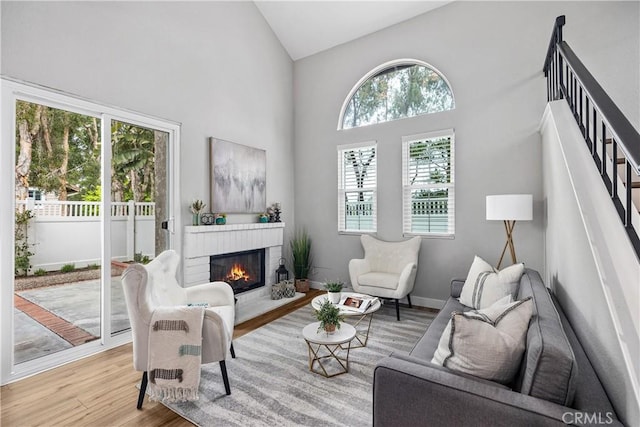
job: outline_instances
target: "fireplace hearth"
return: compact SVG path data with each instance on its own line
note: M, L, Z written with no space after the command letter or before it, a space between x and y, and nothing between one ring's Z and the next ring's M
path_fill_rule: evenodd
M265 249L258 249L218 255L214 255L210 257L210 281L223 281L230 284L235 294L237 294L261 287L265 285Z

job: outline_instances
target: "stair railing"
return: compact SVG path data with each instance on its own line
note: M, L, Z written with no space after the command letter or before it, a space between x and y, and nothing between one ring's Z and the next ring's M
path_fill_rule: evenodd
M579 127L588 148L633 246L640 259L640 239L632 223L632 214L634 207L632 201L632 190L634 186L631 173L640 174L640 135L572 50L562 37L562 28L565 24L565 15L556 18L543 69L547 82L547 101L562 99L566 100ZM620 198L618 192L618 165L624 165L624 204ZM608 157L607 146L611 146Z

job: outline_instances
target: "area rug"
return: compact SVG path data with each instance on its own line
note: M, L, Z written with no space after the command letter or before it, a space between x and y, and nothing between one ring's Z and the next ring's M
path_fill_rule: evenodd
M433 312L403 308L401 312L401 321L396 321L394 305L383 305L373 318L367 347L352 349L349 356L349 372L332 378L325 378L308 370L308 348L302 336L302 327L315 321L309 305L233 341L237 359L228 358L226 363L231 389L231 395L225 396L223 382L218 363L203 365L200 387L200 397L198 401L166 405L171 409L198 426L368 426L372 425L372 396L373 370L378 361L395 351L409 352L435 316Z

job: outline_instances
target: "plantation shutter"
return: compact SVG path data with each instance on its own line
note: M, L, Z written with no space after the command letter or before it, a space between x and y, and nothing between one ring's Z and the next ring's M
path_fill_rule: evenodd
M377 227L376 215L377 209L377 162L376 141L362 143L337 146L338 156L338 232L375 232Z
M436 237L453 237L455 232L455 197L454 174L454 133L452 129L424 134L402 137L403 221L403 234L408 235L424 235Z

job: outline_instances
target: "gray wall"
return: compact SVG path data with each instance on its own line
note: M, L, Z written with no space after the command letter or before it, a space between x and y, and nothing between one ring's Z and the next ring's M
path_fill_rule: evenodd
M167 119L181 123L181 209L185 226L191 224L188 204L195 198L205 199L209 207L209 184L208 137L212 136L267 150L267 203L282 202L285 222L293 221L293 171L281 166L293 163L293 134L292 61L252 2L143 2L137 3L115 2L6 2L2 1L2 74L64 91L104 103ZM253 217L229 217L229 222L252 222L258 220Z
M402 240L401 213L401 136L454 127L456 135L456 239L423 239L414 296L423 303L432 304L447 297L450 277L465 276L475 253L495 264L505 240L503 224L485 221L485 196L489 194L532 193L534 198L534 221L517 223L515 241L518 258L532 268L543 271L543 251L541 152L538 128L546 101L545 82L541 71L553 23L557 15L567 14L567 38L593 40L591 27L602 20L607 30L598 32L600 46L616 45L624 37L633 39L632 49L637 46L637 35L633 38L629 34L637 29L637 4L506 2L454 2L435 11L296 62L294 66L296 220L298 225L306 227L314 240L316 268L314 279L339 278L348 282L348 260L363 256L358 236L337 234L337 211L336 145L376 139L379 148L378 193L378 237L387 240ZM447 77L455 94L456 110L344 131L336 130L341 106L352 87L361 77L380 64L398 58L413 58L429 62ZM586 64L598 56L599 71L606 77L610 70L620 68L620 60L607 50L587 54ZM612 91L625 100L627 88L621 87L617 79L607 79ZM626 72L626 79L637 93L638 69ZM577 55L589 44L573 43ZM637 115L637 99L626 109Z

